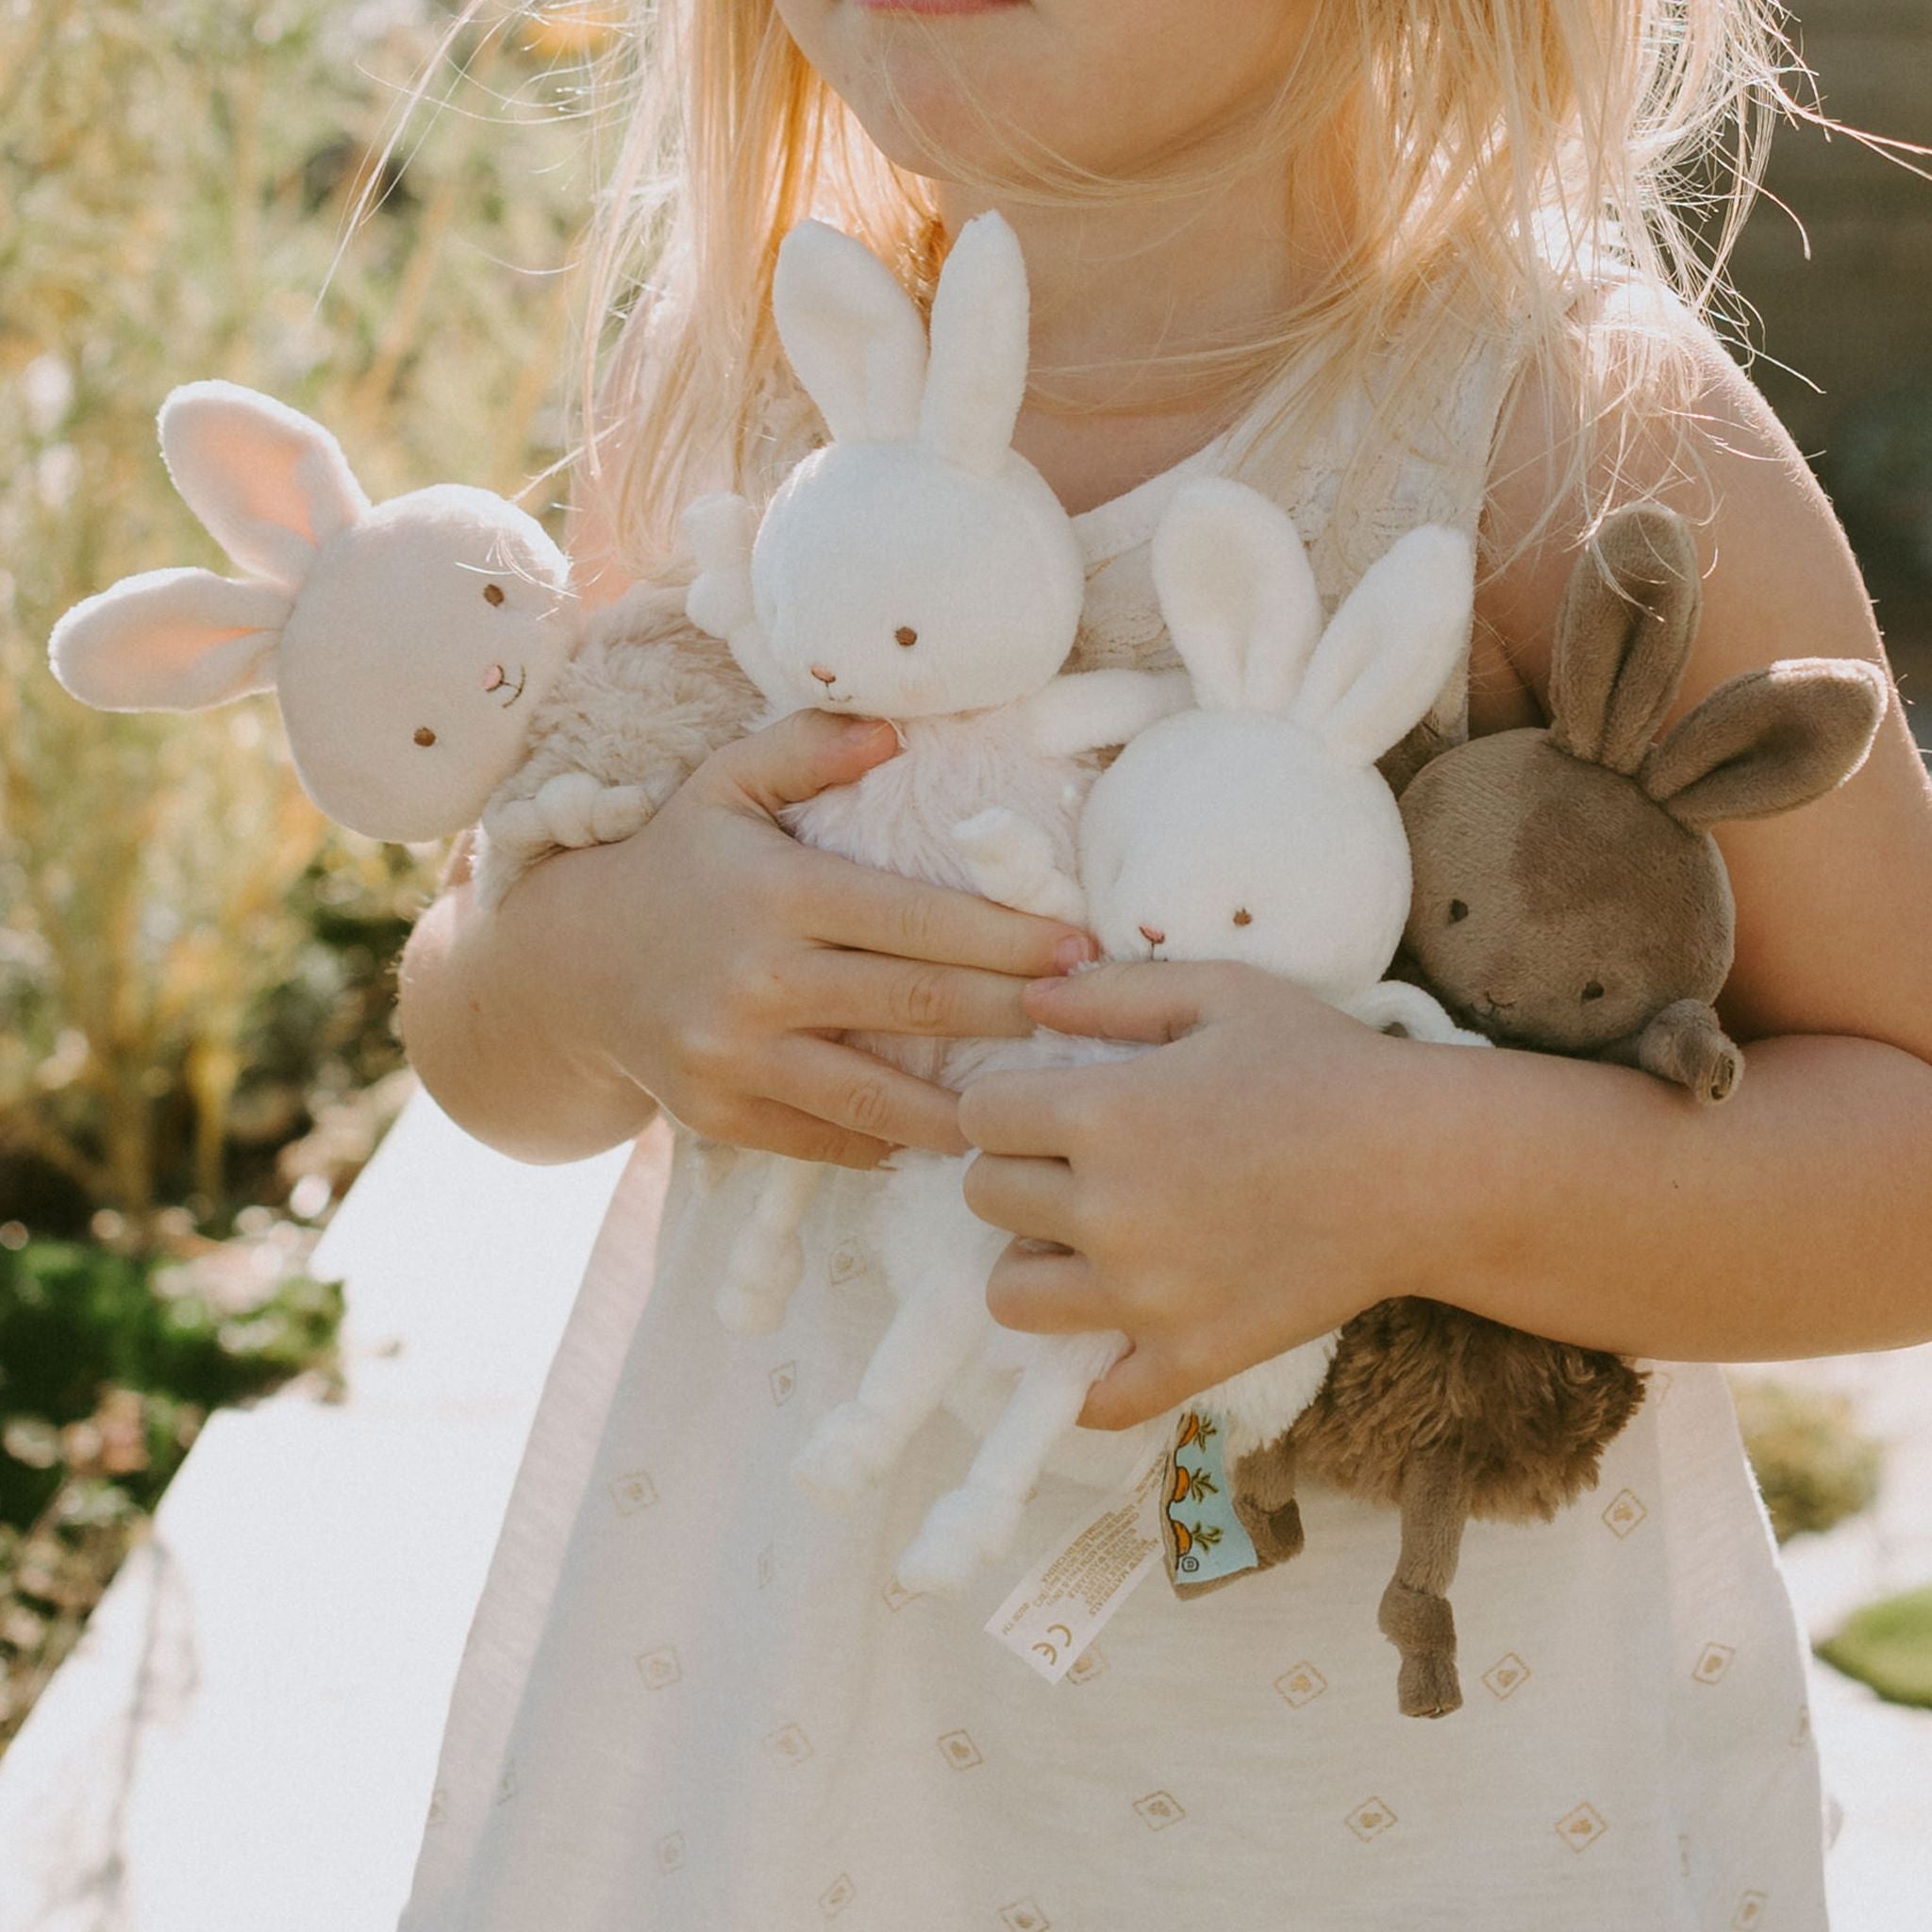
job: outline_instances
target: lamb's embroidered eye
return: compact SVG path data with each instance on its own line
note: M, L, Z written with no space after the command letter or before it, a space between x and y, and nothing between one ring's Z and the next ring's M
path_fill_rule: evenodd
M1243 907L1235 910L1232 916L1232 923L1238 927L1244 927L1252 923L1253 915Z
M413 735L413 741L420 746L433 746L437 741L437 734L427 725L417 728Z
M506 600L506 594L500 586L492 582L485 585L482 594L487 602L493 606L501 606Z
M911 647L918 641L918 632L910 625L901 625L894 632L895 641L901 647Z
M1597 1000L1603 997L1606 990L1600 981L1593 979L1583 988L1581 997L1586 1002Z
M1465 902L1458 899L1452 899L1449 903L1447 910L1447 919L1450 924L1459 923L1468 916L1469 909Z

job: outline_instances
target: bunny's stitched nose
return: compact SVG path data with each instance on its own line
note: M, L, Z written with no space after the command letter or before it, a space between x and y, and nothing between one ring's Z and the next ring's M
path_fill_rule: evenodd
M809 667L809 674L812 677L829 687L837 680L837 672L817 664Z
M1144 924L1141 924L1138 928L1142 937L1155 946L1164 943L1166 937L1165 932Z

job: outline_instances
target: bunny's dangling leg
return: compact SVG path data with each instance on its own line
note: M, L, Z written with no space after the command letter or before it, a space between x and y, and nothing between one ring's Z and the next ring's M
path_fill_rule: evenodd
M1397 1697L1404 1716L1440 1717L1458 1708L1462 1701L1456 1658L1457 1643L1453 1611L1446 1594L1456 1574L1468 1510L1468 1489L1456 1451L1446 1449L1415 1456L1403 1471L1400 1499L1401 1542L1397 1568L1381 1600L1377 1625L1401 1653Z
M749 1217L732 1243L715 1303L721 1321L734 1332L750 1335L773 1333L782 1324L789 1301L803 1276L806 1257L799 1230L823 1174L820 1164L773 1156Z
M1305 1545L1305 1532L1295 1491L1296 1472L1293 1437L1286 1430L1273 1441L1236 1458L1231 1472L1231 1501L1236 1516L1253 1542L1261 1568L1273 1567L1299 1556Z
M856 1396L825 1414L792 1462L792 1474L815 1498L836 1506L849 1503L893 1461L913 1433L939 1406L948 1386L983 1342L991 1324L985 1303L984 1281L1008 1237L969 1214L961 1194L962 1160L948 1157L906 1158L893 1185L879 1243L880 1259L898 1307L868 1363Z
M1040 1338L1010 1402L984 1441L963 1484L938 1500L897 1566L898 1580L910 1591L936 1591L956 1588L969 1580L981 1565L1009 1549L1024 1507L1055 1446L1074 1428L1090 1390L1127 1350L1127 1337L1112 1331L1070 1337Z

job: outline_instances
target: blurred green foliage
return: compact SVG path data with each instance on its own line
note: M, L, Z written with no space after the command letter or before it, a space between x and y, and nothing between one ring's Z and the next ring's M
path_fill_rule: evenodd
M1873 1604L1853 1614L1842 1630L1818 1646L1818 1654L1834 1667L1864 1682L1890 1702L1932 1707L1932 1585Z
M45 671L45 638L64 608L126 574L175 563L233 570L169 484L156 446L155 410L175 383L217 375L267 390L332 427L374 497L447 478L517 493L558 457L578 234L595 171L573 63L598 28L500 8L458 37L424 107L384 173L374 214L350 233L350 213L408 86L430 65L452 16L419 0L281 0L242 8L209 0L0 0L0 1203L37 1227L76 1232L102 1204L140 1221L182 1202L204 1223L300 1179L274 1158L316 1110L397 1065L385 974L429 882L434 854L376 846L329 829L295 787L269 699L194 717L105 717L68 699ZM541 483L528 507L558 527L557 486Z
M1882 1445L1858 1426L1853 1403L1843 1394L1799 1387L1773 1377L1734 1377L1733 1388L1741 1435L1776 1537L1781 1543L1798 1533L1820 1533L1872 1506L1878 1492L1883 1462Z
M437 851L379 846L330 829L297 789L270 699L190 717L108 717L68 699L45 668L46 637L64 609L125 575L175 564L234 570L172 489L158 451L155 412L175 383L219 375L267 391L330 426L373 498L447 479L514 494L561 536L559 483L580 235L600 167L583 63L607 50L616 6L485 7L469 25L438 0L0 0L0 1745L67 1648L209 1410L297 1378L329 1388L341 1293L301 1272L316 1224L366 1159L409 1083L391 1029L391 963L433 880ZM382 153L420 76L434 76L391 157Z

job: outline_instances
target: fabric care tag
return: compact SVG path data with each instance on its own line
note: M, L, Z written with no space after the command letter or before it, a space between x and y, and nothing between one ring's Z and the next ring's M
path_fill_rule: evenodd
M1161 1553L1160 1497L1170 1457L1162 1448L1125 1490L1115 1493L1097 1513L1084 1519L1029 1571L984 1628L1050 1682L1058 1682L1155 1565Z
M1232 1487L1224 1461L1222 1429L1210 1414L1191 1410L1182 1415L1172 1445L1165 1456L1159 1523L1171 1583L1178 1595L1191 1595L1262 1567L1254 1544L1233 1506Z

